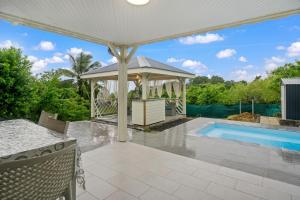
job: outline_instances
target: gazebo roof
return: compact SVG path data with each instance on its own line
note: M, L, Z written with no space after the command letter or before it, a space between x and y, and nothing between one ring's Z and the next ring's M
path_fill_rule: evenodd
M161 79L165 80L168 79L172 79L175 77L189 78L193 78L194 74L166 64L160 62L143 56L139 56L141 57L136 57L132 58L128 64L128 70L129 80L134 80L137 74L138 75L139 75L143 73L147 73L151 75L150 79ZM117 79L118 71L118 63L113 64L107 66L94 69L91 70L82 75L82 78L89 79L93 78L108 79Z
M0 0L0 17L9 20L18 24L23 24L54 32L64 34L93 42L105 44L112 43L116 45L139 45L193 34L206 32L242 24L258 22L263 20L286 16L292 14L299 13L300 7L300 0L152 0L147 4L143 6L136 6L128 3L127 0L22 0Z

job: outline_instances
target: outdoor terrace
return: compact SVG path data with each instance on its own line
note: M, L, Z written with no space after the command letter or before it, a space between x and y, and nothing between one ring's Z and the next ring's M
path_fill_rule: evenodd
M199 118L161 132L144 132L128 128L129 140L132 142L122 143L117 142L117 127L112 125L86 121L71 123L68 133L77 138L83 152L83 167L86 173L87 191L78 188L78 195L79 199L130 199L232 199L282 199L295 200L299 198L300 192L299 171L300 163L299 154L294 154L275 149L232 141L203 137L199 138L192 135L193 130L213 121L239 124L243 122L232 122L225 120Z
M77 196L79 200L92 200L107 199L111 200L122 199L162 200L173 199L230 200L296 200L300 198L300 187L282 182L221 166L197 160L133 143L114 143L96 149L83 154L83 166L86 171L87 190L85 191L78 187L77 190Z

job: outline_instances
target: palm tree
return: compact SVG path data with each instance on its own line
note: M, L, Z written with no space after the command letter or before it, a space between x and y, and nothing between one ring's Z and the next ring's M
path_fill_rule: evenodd
M89 93L87 88L89 88L89 84L88 81L81 79L81 75L89 70L94 68L101 67L101 66L100 62L92 62L92 55L81 52L80 54L76 56L76 57L70 54L69 55L71 65L71 69L60 69L59 72L61 75L72 78L74 83L76 84L77 90L79 94L83 97L89 97Z

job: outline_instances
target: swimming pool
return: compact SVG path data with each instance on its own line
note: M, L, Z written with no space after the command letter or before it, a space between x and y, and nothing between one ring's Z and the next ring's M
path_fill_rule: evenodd
M224 139L228 140L232 140L244 142L258 144L273 147L286 149L296 151L300 151L300 132L294 131L279 130L275 129L260 128L241 125L226 124L220 123L215 123L202 129L200 129L195 133L198 135Z

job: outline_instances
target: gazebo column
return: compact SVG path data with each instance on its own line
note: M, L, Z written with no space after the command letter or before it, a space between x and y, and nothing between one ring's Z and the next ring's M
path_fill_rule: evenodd
M146 100L147 98L147 91L148 81L148 77L146 73L143 73L142 76L142 81L141 79L142 85L142 100Z
M183 115L186 115L186 80L184 79L182 79L182 103L183 107L182 112Z
M118 69L118 141L123 142L127 141L128 137L127 124L127 104L128 82L128 75L127 71L128 67L128 63L131 58L135 52L137 48L138 47L133 47L129 54L128 53L128 46L120 46L116 47L112 44L109 44L109 47L114 56L117 58L119 64ZM118 47L119 51L118 53L117 49Z
M94 89L96 84L96 80L95 79L91 79L90 81L91 93L91 117L92 119L95 118L95 102L94 104L95 100L94 93Z

